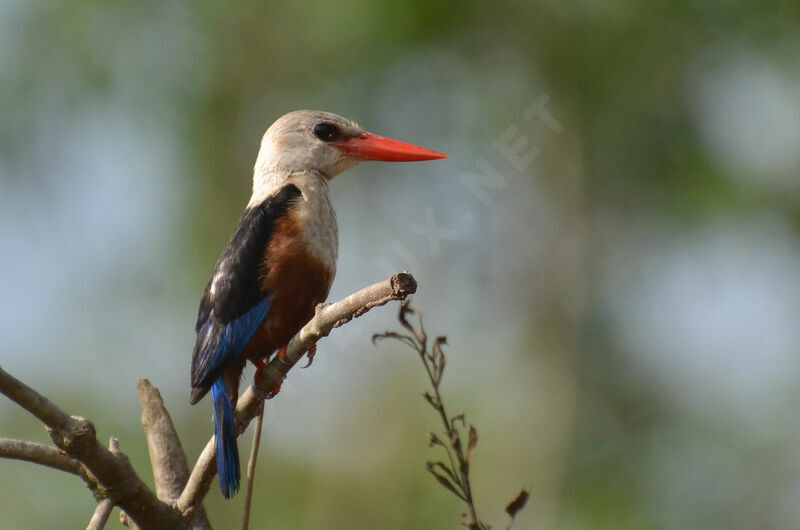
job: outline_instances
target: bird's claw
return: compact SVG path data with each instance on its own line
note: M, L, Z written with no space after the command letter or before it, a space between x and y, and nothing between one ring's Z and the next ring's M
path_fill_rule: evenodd
M269 364L263 359L257 359L252 361L256 369L254 376L254 380L257 385L262 379L264 371Z
M307 355L308 363L304 366L301 367L304 368L304 369L310 367L316 354L317 350L316 344L313 344L308 350Z
M268 392L265 398L266 399L271 399L278 395L281 389L283 382L283 378L272 390Z
M254 381L257 386L262 380L264 375L265 369L269 366L269 362L266 359L260 358L252 361L256 368L254 376ZM283 383L283 378L272 390L271 390L266 394L265 399L271 399L275 397L279 392ZM284 348L282 351L286 349Z

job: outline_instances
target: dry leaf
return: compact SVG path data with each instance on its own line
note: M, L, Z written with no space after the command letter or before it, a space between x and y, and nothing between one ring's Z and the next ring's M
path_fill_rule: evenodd
M478 439L478 435L477 431L474 426L470 425L467 456L467 461L470 462L471 460L472 454L477 444Z
M530 496L529 492L523 489L516 498L509 503L505 510L508 515L513 519L514 519L518 512L522 510L526 504Z

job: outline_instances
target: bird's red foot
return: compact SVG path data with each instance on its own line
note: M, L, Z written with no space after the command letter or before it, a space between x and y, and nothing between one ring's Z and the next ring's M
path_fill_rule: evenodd
M280 391L283 383L283 380L282 380L267 394L266 399L271 399L275 397Z
M254 380L257 385L261 381L263 377L263 373L265 369L268 365L267 361L263 359L258 359L252 361L256 369L254 376Z
M307 364L302 368L308 368L312 364L315 354L316 356L317 349L316 344L314 344L308 349L307 356L308 361Z
M281 347L278 353L278 357L282 360L286 360L286 350L287 346L285 345Z

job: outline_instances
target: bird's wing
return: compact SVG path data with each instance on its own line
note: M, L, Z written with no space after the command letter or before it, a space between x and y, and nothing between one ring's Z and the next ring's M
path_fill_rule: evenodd
M219 376L227 362L238 357L268 314L270 307L270 293L262 291L259 280L265 250L271 238L275 222L288 211L291 205L302 193L293 185L288 185L259 205L245 210L237 228L219 259L201 300L196 327L197 338L192 357L191 383L194 390L193 402L200 399Z

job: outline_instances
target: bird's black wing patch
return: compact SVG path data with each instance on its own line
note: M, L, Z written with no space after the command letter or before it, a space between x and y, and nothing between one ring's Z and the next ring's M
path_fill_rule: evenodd
M196 327L197 339L193 353L191 370L193 393L192 402L199 400L208 390L228 360L236 358L248 343L269 311L269 293L263 292L259 282L259 273L265 250L271 238L275 223L302 193L295 185L288 185L256 207L246 209L238 226L218 261L201 300Z

